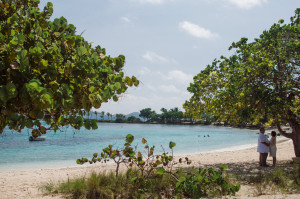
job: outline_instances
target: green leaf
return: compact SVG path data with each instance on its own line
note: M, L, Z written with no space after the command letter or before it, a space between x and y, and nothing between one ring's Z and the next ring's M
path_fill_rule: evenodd
M87 53L87 49L85 47L81 46L80 46L77 51L78 55L81 56L85 55Z
M33 124L32 120L28 119L25 121L25 125L27 128L31 128L33 125Z
M176 143L175 143L171 141L169 144L169 148L171 149L176 146Z
M114 95L113 98L113 99L116 103L118 101L118 97Z
M125 141L129 143L132 143L134 139L134 136L132 134L128 134L126 137Z
M138 80L134 82L134 86L137 87L139 84L139 80Z
M156 174L161 175L163 175L165 173L165 169L162 167L158 167L156 171Z
M16 87L13 83L8 83L6 86L6 88L8 95L9 98L13 98L17 96L17 92Z
M23 44L25 40L25 36L24 35L20 33L19 35L18 33L18 42L19 44Z
M121 84L118 82L117 81L114 85L114 88L117 90L121 88Z
M47 105L51 104L51 96L50 95L46 93L47 94L43 94L41 97L42 100L44 104L48 104Z
M67 40L67 44L73 47L75 46L75 39L74 41L73 37L68 37Z
M42 59L41 62L43 66L47 67L48 65L48 61L44 59Z
M222 170L227 170L228 168L228 166L224 164L221 164L219 168Z
M134 183L137 179L137 177L133 177L132 179L131 177L131 183Z
M91 126L93 130L97 129L98 128L98 124L96 120L92 120L92 122Z
M95 87L94 86L90 86L89 89L90 92L93 93L95 89Z
M81 164L82 165L83 164L81 160L79 159L77 159L76 162L77 164Z

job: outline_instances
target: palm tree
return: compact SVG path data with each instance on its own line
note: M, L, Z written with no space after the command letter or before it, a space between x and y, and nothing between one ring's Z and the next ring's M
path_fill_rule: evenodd
M105 112L103 111L102 110L101 115L102 121L104 118Z
M108 112L106 114L108 118L108 120L111 114Z
M96 120L97 120L97 116L98 112L96 111L94 112L96 116Z

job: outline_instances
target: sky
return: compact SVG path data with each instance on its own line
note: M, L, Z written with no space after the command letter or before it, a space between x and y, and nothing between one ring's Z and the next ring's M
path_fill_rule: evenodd
M161 108L170 109L176 107L183 111L182 104L190 98L187 88L197 74L215 59L219 59L221 55L230 56L233 52L227 50L232 43L246 37L251 41L259 36L263 31L268 29L280 19L284 19L287 24L295 10L300 7L300 0L87 0L41 0L40 7L42 8L50 1L54 4L54 11L52 19L64 16L70 23L75 25L78 34L82 34L84 38L94 46L99 45L106 50L107 55L115 57L121 54L126 56L126 62L124 69L125 75L130 76L135 75L140 81L140 85L136 87L131 87L120 98L118 102L111 101L102 105L97 111L102 111L114 114L120 113L127 114L146 108L151 108L159 114Z

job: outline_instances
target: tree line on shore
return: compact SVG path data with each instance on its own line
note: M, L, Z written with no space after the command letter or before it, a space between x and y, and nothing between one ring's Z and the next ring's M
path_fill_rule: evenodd
M182 111L177 107L169 109L163 108L160 109L160 114L150 108L145 108L135 113L127 115L121 113L113 114L103 111L99 112L95 111L89 112L85 112L85 117L89 119L94 119L100 122L105 122L128 123L148 123L171 124L201 124L208 125L213 123L217 121L217 119L210 115L202 112L202 116L201 120L195 120L189 115Z
M253 128L259 128L258 125L254 125L252 122L248 121L238 123L234 125L230 124L227 120L223 120L219 117L214 116L208 113L203 112L200 119L194 119L192 116L185 112L180 110L178 107L175 107L170 109L162 108L160 110L160 114L150 108L145 108L137 112L126 115L121 113L113 114L109 112L102 111L100 112L96 111L86 112L84 114L86 119L92 119L101 122L127 123L141 123L164 124L171 124L200 125L214 125L221 126L219 125L226 126L242 127Z

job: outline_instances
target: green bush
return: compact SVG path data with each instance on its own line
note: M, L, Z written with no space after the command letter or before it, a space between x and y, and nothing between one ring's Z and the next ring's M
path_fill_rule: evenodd
M146 154L136 151L136 147L131 145L134 140L134 135L127 134L123 148L115 148L111 145L103 149L101 154L95 153L90 161L86 158L77 159L77 164L84 164L88 162L91 164L98 162L105 163L111 159L117 164L114 177L111 173L109 177L103 174L100 176L93 175L87 180L88 198L110 198L123 196L120 198L149 198L162 197L169 198L174 196L191 198L206 196L214 196L233 195L241 189L239 184L233 185L229 183L224 172L228 167L222 164L218 170L210 169L175 170L172 168L176 164L191 164L191 160L187 158L180 158L178 162L174 162L173 149L177 144L171 141L169 144L170 154L163 149L164 153L157 155L154 152L155 146L150 147L147 143L147 140L143 138L141 142L144 146ZM120 164L125 164L128 169L125 175L119 173ZM102 178L107 180L101 181ZM122 186L127 188L122 189Z
M178 196L182 196L190 198L197 198L209 196L214 196L233 195L240 190L240 184L232 185L226 180L226 176L223 171L228 167L222 164L219 169L215 171L212 167L208 169L200 168L197 170L194 169L188 172L183 176L181 172L181 176L176 184L175 194Z

